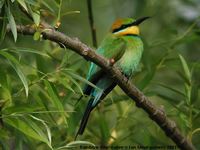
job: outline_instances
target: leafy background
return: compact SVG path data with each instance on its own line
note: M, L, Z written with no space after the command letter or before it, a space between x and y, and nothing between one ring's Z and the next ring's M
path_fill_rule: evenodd
M163 132L142 110L138 109L132 101L117 87L107 97L98 108L94 110L91 116L86 130L83 136L79 137L79 141L73 142L75 134L78 128L79 122L82 116L88 97L84 98L77 104L77 100L82 94L82 88L84 84L90 84L85 78L90 63L71 51L56 44L42 39L40 34L41 30L39 27L37 32L32 36L20 35L16 33L16 24L29 24L37 26L42 18L53 26L59 26L58 30L72 37L77 37L86 44L92 47L92 42L88 19L87 4L87 0L0 0L0 32L1 36L0 51L0 148L2 149L66 149L72 146L77 146L81 144L114 146L121 145L141 145L145 146L166 145L174 145L174 143L166 137ZM169 117L175 120L182 133L195 145L197 149L200 148L200 125L200 100L199 102L200 72L200 22L199 24L200 1L196 0L171 0L167 1L145 0L93 0L93 12L98 42L99 44L109 30L112 23L116 18L129 17L154 16L140 26L145 49L139 71L134 76L132 82L148 96L152 102L165 111ZM10 25L12 33L6 34L6 25ZM33 21L26 15L21 10L33 17Z

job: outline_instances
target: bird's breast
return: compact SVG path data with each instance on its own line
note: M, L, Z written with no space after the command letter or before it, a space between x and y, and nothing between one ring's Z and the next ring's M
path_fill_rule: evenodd
M140 38L141 37L131 36L126 36L128 37L124 37L124 39L127 43L126 49L124 54L120 60L118 62L119 67L120 67L124 74L127 74L125 75L129 76L134 73L137 69L139 65L139 61L140 62L143 50L143 44Z

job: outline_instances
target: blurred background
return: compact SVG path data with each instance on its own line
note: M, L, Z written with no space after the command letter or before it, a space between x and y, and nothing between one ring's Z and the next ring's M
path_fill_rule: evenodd
M85 97L76 105L77 101L83 93L82 88L84 84L88 84L86 77L90 63L75 53L66 48L62 48L57 44L42 39L41 34L42 29L38 28L34 36L29 36L21 34L16 34L16 25L33 25L37 26L40 20L44 20L53 26L59 25L58 30L71 37L77 37L84 43L93 48L91 33L88 17L87 0L1 0L0 5L0 28L1 32L0 55L0 143L0 149L66 149L71 146L86 145L127 146L131 145L154 146L160 145L164 146L171 145L175 145L163 132L148 116L143 110L136 107L134 102L118 87L114 89L91 115L84 134L78 138L79 142L73 142L75 134L79 126L79 122L81 118L89 97ZM168 117L174 120L181 131L199 150L200 146L200 76L200 24L199 20L200 12L200 0L171 0L167 1L163 0L92 0L92 4L94 23L96 30L98 45L109 31L111 26L115 19L127 17L139 18L145 16L152 16L152 18L140 25L141 37L144 43L144 52L140 67L133 77L132 82L158 107L165 111ZM5 25L10 25L12 32L5 34ZM34 21L29 18L26 13L33 17Z

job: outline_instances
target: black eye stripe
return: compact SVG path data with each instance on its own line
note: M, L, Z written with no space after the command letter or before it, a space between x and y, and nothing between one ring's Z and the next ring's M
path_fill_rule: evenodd
M131 26L135 25L135 22L132 23L126 24L125 24L121 26L120 27L113 30L112 33L114 33L124 29Z
M118 28L113 30L112 33L114 33L124 29L131 26L138 25L144 21L145 20L149 18L152 18L150 17L144 17L140 18L131 23L123 25Z

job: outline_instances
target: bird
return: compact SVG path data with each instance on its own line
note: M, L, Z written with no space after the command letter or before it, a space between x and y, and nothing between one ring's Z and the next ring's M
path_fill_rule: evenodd
M108 59L110 63L116 65L127 78L130 78L138 69L140 61L142 56L143 50L143 43L140 36L139 24L151 17L142 17L138 19L128 18L124 18L118 19L113 23L109 32L103 40L97 49L96 53ZM92 62L91 62L89 70L87 76L87 80L94 84L99 88L95 88L90 85L85 85L83 91L84 95L88 95L90 98L87 105L80 124L78 131L75 136L75 140L78 135L82 135L84 131L88 121L90 114L95 107L110 93L117 84L111 77L98 66Z

